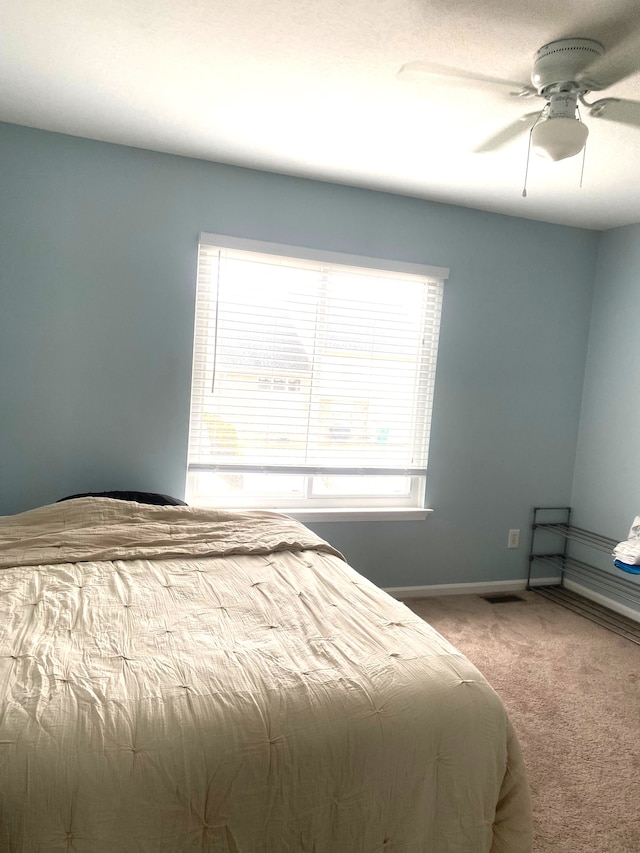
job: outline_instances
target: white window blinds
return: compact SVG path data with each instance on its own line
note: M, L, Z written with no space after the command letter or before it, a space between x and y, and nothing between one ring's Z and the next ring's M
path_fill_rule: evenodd
M298 257L266 251L231 247L212 235L202 235L199 252L189 455L190 471L320 474L425 475L443 287L444 270L439 275L376 268L375 261L360 258L366 265L337 263L313 257L314 253L289 249L309 256Z

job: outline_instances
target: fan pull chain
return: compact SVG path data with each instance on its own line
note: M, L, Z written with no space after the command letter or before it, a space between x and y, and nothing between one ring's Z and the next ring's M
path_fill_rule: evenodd
M525 171L524 184L522 192L522 197L525 198L527 197L527 192L526 188L529 166L530 155L531 147L531 140L532 130L531 128L529 135L527 154Z
M580 179L580 183L579 185L581 189L583 185L583 179L585 163L586 151L586 142L585 145L583 149L583 154L581 170Z
M581 169L579 188L582 189L585 163L587 142L585 142L583 149L583 153ZM577 112L579 120L581 121L581 115L579 107L577 105Z
M545 105L539 114L529 132L529 137L527 153L525 173L524 184L522 194L523 199L527 197L527 192L526 187L528 175L530 156L533 130L537 126L548 107Z

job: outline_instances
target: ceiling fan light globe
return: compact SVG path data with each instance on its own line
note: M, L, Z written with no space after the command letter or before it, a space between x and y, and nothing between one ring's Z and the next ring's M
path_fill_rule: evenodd
M588 134L588 127L578 119L560 117L548 119L538 122L533 129L531 135L531 143L535 153L547 159L557 161L574 156L584 149Z

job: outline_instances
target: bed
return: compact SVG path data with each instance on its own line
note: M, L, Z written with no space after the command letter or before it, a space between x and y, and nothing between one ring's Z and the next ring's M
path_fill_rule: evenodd
M0 851L102 853L208 851L234 853L529 853L531 821L526 776L518 743L500 699L478 671L436 631L349 566L339 552L300 523L272 512L236 513L83 496L0 519Z

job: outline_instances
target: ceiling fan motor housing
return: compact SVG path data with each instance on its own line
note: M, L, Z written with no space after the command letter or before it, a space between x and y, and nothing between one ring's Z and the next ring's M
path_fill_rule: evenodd
M596 82L583 78L582 73L592 62L604 53L604 47L594 40L574 38L558 40L545 45L538 50L535 56L531 79L539 95L548 97L552 92L571 91L582 93L600 88Z

